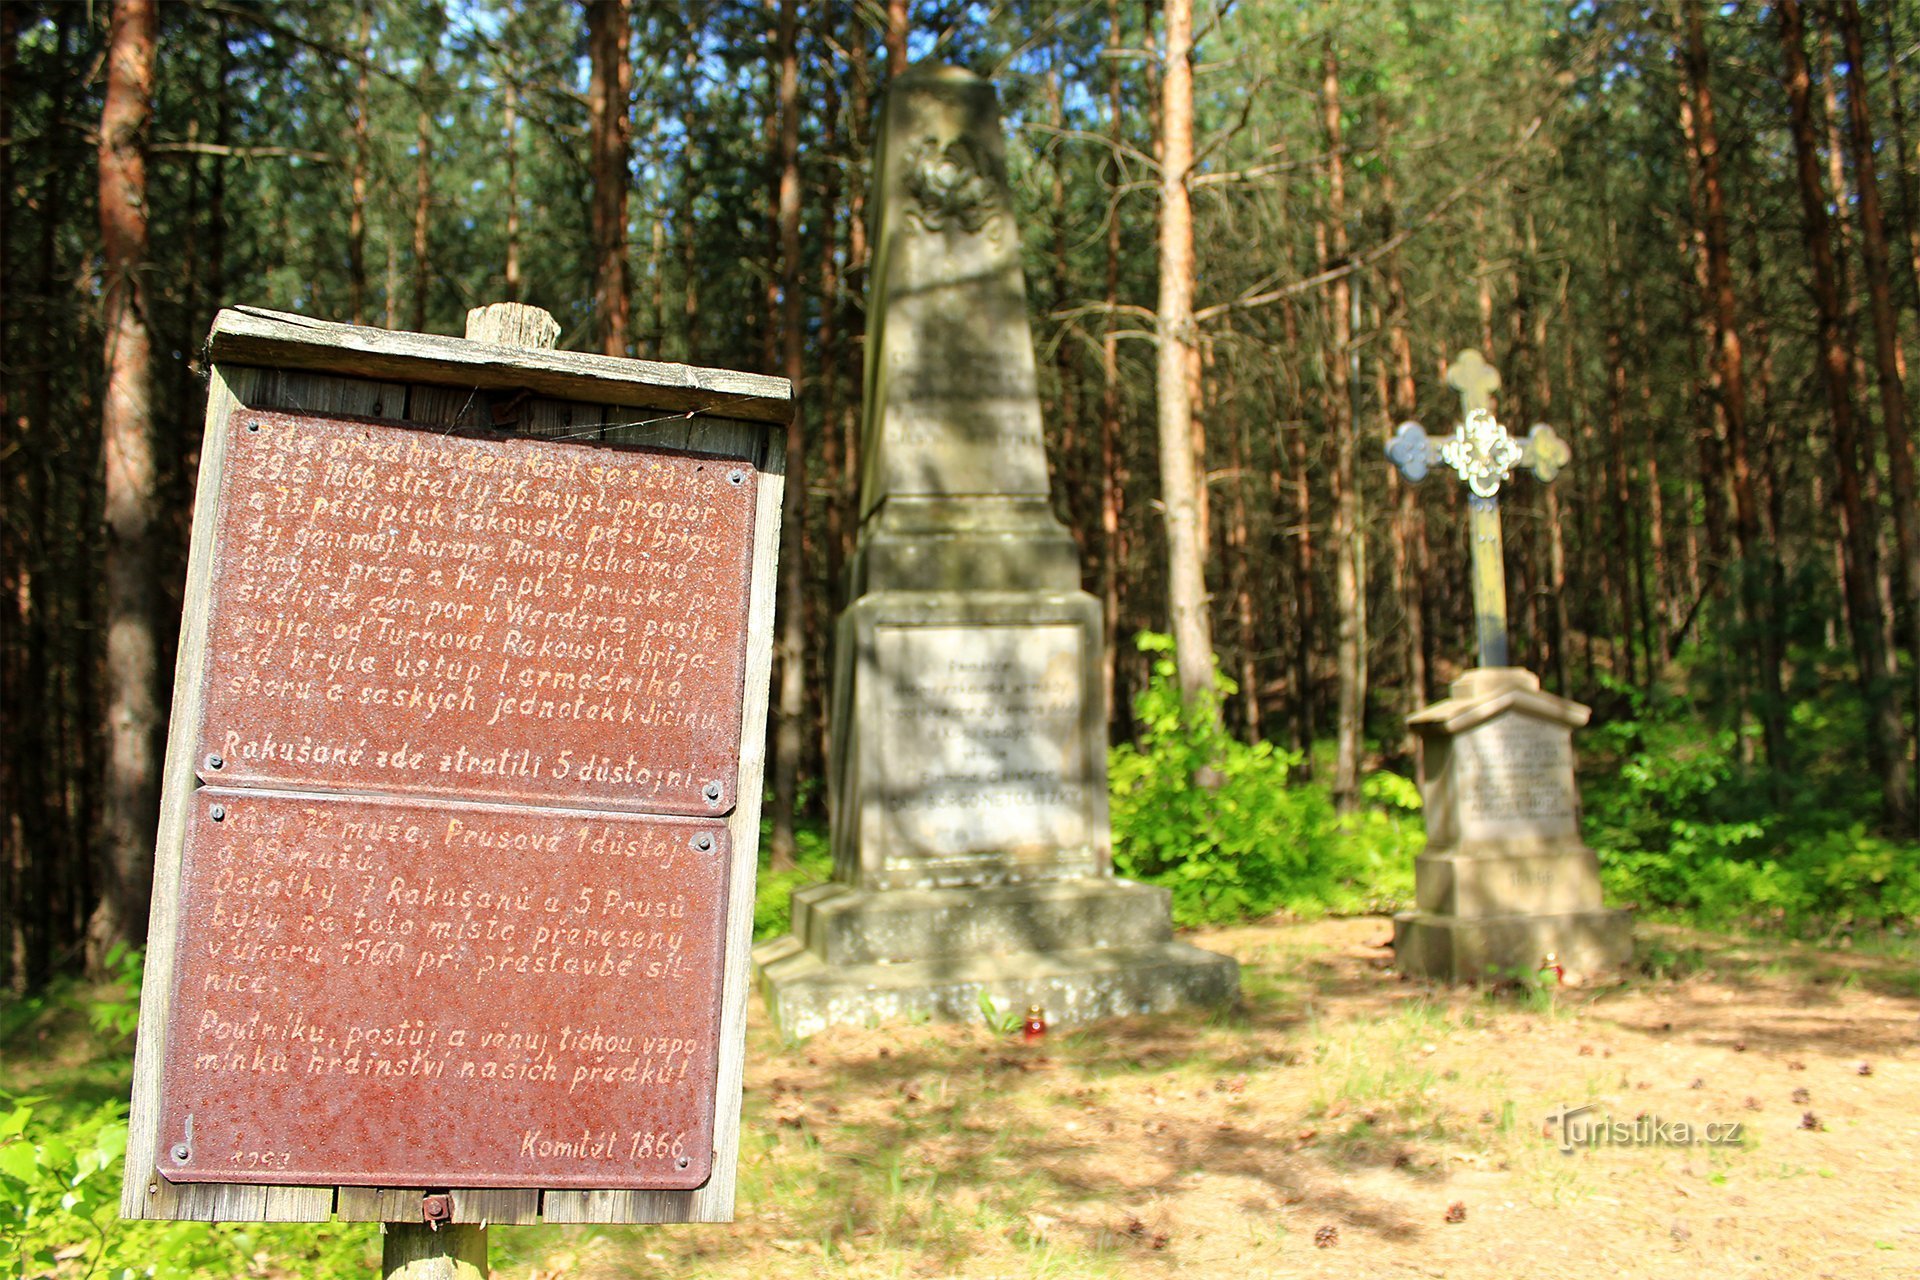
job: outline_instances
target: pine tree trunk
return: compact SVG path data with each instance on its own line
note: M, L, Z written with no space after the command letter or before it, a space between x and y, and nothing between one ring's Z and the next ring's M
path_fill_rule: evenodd
M702 183L696 162L702 127L698 94L698 52L704 32L704 7L694 2L688 8L685 58L679 78L681 89L679 112L683 135L682 170L677 226L681 263L683 350L681 359L691 363L700 363L701 337L701 296L695 202Z
M369 107L369 64L371 56L371 0L359 0L355 46L359 63L350 110L353 147L350 175L350 209L348 239L349 309L352 324L365 324L366 269L365 248L370 140Z
M505 243L504 286L505 300L518 303L522 298L523 286L521 271L521 214L518 175L518 88L515 71L510 72L503 87L503 116L506 177L505 192Z
M152 413L152 337L144 277L148 250L146 144L151 122L157 15L154 0L116 0L111 16L106 89L98 148L105 370L102 427L105 497L106 677L108 685L105 731L108 747L99 865L99 900L88 926L88 963L97 971L112 944L145 939L158 802L160 705L153 538L156 489Z
M1317 703L1313 664L1313 645L1318 626L1318 615L1312 497L1306 431L1298 426L1288 434L1293 503L1294 587L1292 595L1295 607L1291 660L1295 710L1293 747L1301 753L1300 777L1307 780L1314 776L1312 750L1318 726ZM1282 303L1283 342L1286 350L1299 350L1298 318L1290 300ZM1296 387L1293 402L1298 405L1301 400Z
M798 776L805 742L806 684L806 581L803 558L806 478L803 387L804 371L799 227L801 204L798 146L797 0L780 0L778 28L778 185L776 203L780 245L780 278L783 373L792 382L794 407L786 432L787 468L781 527L780 680L774 747L772 827L769 863L774 871L792 868L797 848L795 833Z
M1689 363L1706 371L1697 384L1693 407L1700 415L1695 432L1704 507L1707 553L1716 570L1727 558L1727 483L1721 422L1714 407L1722 395L1722 368L1717 356L1711 300L1713 293L1706 239L1707 215L1702 165L1696 162L1701 150L1694 97L1683 91L1679 103L1679 119L1689 161L1687 168L1690 218L1684 234L1684 252L1693 269L1695 290L1705 305L1699 309L1699 338L1704 347L1704 359Z
M1891 265L1875 159L1875 143L1867 98L1860 16L1856 0L1838 0L1836 11L1848 68L1849 131L1858 197L1857 205L1869 315L1874 336L1882 422L1887 445L1888 468L1899 560L1899 585L1907 610L1910 673L1915 682L1912 694L1915 715L1920 718L1920 512L1916 511L1915 471L1908 425L1898 327L1889 287Z
M1206 547L1200 540L1198 482L1193 446L1191 359L1196 342L1192 299L1194 279L1193 229L1187 183L1193 157L1191 0L1167 0L1161 101L1162 143L1156 384L1159 457L1167 539L1168 605L1180 686L1187 698L1199 698L1212 690L1213 652L1204 559Z
M1854 415L1852 362L1844 334L1844 316L1838 291L1826 197L1818 170L1818 149L1813 130L1810 79L1804 47L1804 18L1800 0L1778 0L1776 8L1785 63L1784 86L1788 96L1804 230L1819 323L1820 369L1828 397L1837 486L1841 500L1846 591L1861 686L1868 710L1870 753L1882 779L1884 815L1889 826L1905 831L1913 819L1911 781L1899 713L1883 687L1884 655L1881 650L1881 615L1873 590L1878 568L1860 478L1860 452Z
M25 883L28 865L39 850L26 839L27 809L35 800L25 781L29 765L25 755L0 751L0 803L6 806L0 829L0 993L22 993L27 951ZM23 705L27 696L25 673L28 663L27 622L32 606L32 573L28 565L32 533L11 520L0 522L0 702L9 707ZM13 225L13 146L0 148L0 368L14 369L19 361L14 347L12 231ZM0 0L0 137L12 138L19 14L11 3ZM0 382L0 456L18 458L27 445L28 420L17 417L11 382ZM0 499L12 513L26 509L29 465L14 463L0 477Z
M1332 463L1329 474L1332 508L1330 535L1336 611L1337 741L1333 797L1342 813L1357 807L1365 698L1361 565L1364 556L1357 485L1349 360L1353 342L1351 278L1343 275L1328 290L1328 315L1331 341L1326 360L1326 422L1332 445ZM1326 221L1326 269L1343 266L1348 258L1341 100L1338 56L1330 38L1323 49L1321 110L1327 150L1328 198Z
M412 233L413 271L411 330L423 333L427 329L429 296L432 276L430 252L430 228L433 186L432 179L433 114L425 99L432 77L433 46L429 45L422 50L426 68L419 91L423 96L417 113L415 194Z
M1718 137L1708 57L1698 0L1681 0L1684 34L1683 60L1692 110L1694 146L1690 158L1699 172L1706 269L1705 301L1719 393L1717 406L1725 444L1725 460L1732 491L1739 599L1757 651L1761 721L1768 759L1777 776L1791 767L1787 738L1778 627L1767 606L1771 551L1761 538L1747 445L1745 367L1738 323Z
M1906 252L1904 264L1909 289L1916 307L1920 307L1920 190L1916 190L1916 178L1909 149L1908 120L1894 28L1894 5L1890 3L1884 7L1883 35L1886 48L1886 79L1895 151L1895 178L1905 230Z
M905 70L907 66L907 42L909 26L909 0L886 0L885 46L887 53L887 73L890 79Z
M589 106L589 174L592 187L592 234L595 277L595 309L599 317L602 351L619 357L630 353L630 305L626 243L631 73L628 40L631 24L631 0L587 0L590 63Z
M1400 482L1396 474L1388 478L1394 492L1393 538L1402 578L1401 600L1405 619L1405 640L1403 648L1404 712L1410 714L1424 708L1429 698L1426 646L1426 591L1428 571L1423 514L1413 485ZM1417 414L1417 386L1410 329L1410 311L1400 254L1388 254L1382 265L1385 289L1388 357L1387 393L1383 398L1384 425L1389 434ZM1392 236L1398 196L1395 170L1390 160L1384 167L1381 179L1382 234ZM1406 746L1414 758L1416 778L1423 778L1420 738L1409 729Z
M1101 346L1100 458L1101 466L1101 590L1103 629L1102 681L1111 739L1120 737L1128 720L1127 709L1120 705L1118 683L1121 571L1121 513L1124 495L1121 479L1120 434L1120 385L1116 309L1118 305L1121 252L1121 220L1119 214L1119 154L1123 138L1123 98L1121 64L1122 31L1119 0L1108 0L1108 55L1106 65L1109 156L1105 171L1108 194L1105 246L1104 301L1106 314Z

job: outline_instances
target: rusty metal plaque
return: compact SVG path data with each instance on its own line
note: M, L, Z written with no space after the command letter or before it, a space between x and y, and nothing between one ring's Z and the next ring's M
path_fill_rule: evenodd
M521 438L479 439L337 418L238 411L220 479L209 620L209 673L196 761L203 781L440 795L712 815L735 804L757 477L748 463L662 451Z
M172 1181L436 1187L696 1188L711 1172L729 845L721 820L210 787L195 792L186 845L176 981L165 1040L160 1171Z

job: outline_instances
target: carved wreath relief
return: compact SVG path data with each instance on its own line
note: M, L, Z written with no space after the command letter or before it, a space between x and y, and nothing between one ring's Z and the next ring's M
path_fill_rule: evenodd
M931 135L914 144L906 156L905 190L909 199L908 212L925 231L943 231L953 228L977 234L1002 208L998 177L990 157L965 136L943 144Z

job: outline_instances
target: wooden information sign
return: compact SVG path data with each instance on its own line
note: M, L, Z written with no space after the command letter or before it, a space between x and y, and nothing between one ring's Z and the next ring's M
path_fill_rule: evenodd
M123 1209L127 1217L411 1222L720 1221L731 1219L780 495L790 390L783 379L342 326L238 308L220 313L210 340L214 364L167 760Z

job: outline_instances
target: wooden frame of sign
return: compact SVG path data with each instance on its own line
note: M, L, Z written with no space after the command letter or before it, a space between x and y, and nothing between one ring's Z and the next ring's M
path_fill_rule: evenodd
M247 307L221 311L210 334L211 379L167 749L122 1210L131 1219L420 1222L429 1192L448 1223L643 1223L732 1220L749 966L784 463L784 428L794 408L787 379L336 324ZM225 765L203 726L213 674L231 659L210 650L234 591L223 567L222 478L244 449L284 423L314 431L388 432L402 426L460 440L462 459L523 450L623 449L649 466L675 467L725 496L730 481L752 527L735 560L748 578L729 606L745 622L726 638L739 694L718 700L725 742L738 744L724 770L705 767L661 807L639 802L605 813L591 801L534 795L526 809L505 783L474 798L446 785L420 805L489 817L503 833L516 823L601 821L603 830L664 830L681 844L652 874L673 880L697 850L715 851L707 960L714 987L710 1080L711 1150L663 1160L664 1182L683 1169L682 1189L664 1189L631 1166L603 1188L585 1163L557 1185L515 1186L513 1176L427 1177L431 1165L386 1150L377 1168L406 1168L422 1175L410 1186L371 1185L346 1139L306 1168L288 1153L242 1151L247 1135L212 1136L204 1114L198 1138L189 1110L183 1133L167 1092L201 1065L168 1061L180 975L199 972L180 939L247 930L190 918L218 898L194 887L192 859L216 821L221 837L236 835L249 815L317 796L363 809L412 803L348 782L286 782ZM254 972L277 982L290 968L263 957L229 966L225 982ZM433 981L400 964L384 990L406 990ZM510 855L489 854L479 861L497 881ZM421 1106L441 1106L445 1090L422 1083ZM621 1157L639 1152L639 1131L618 1136ZM535 751L555 725L528 726ZM679 900L689 917L703 910L699 895ZM564 990L583 991L598 979L579 978ZM273 1170L291 1168L301 1176L276 1181ZM364 1082L339 1080L342 1097ZM199 1096L224 1097L225 1082ZM615 998L634 1000L632 981Z

